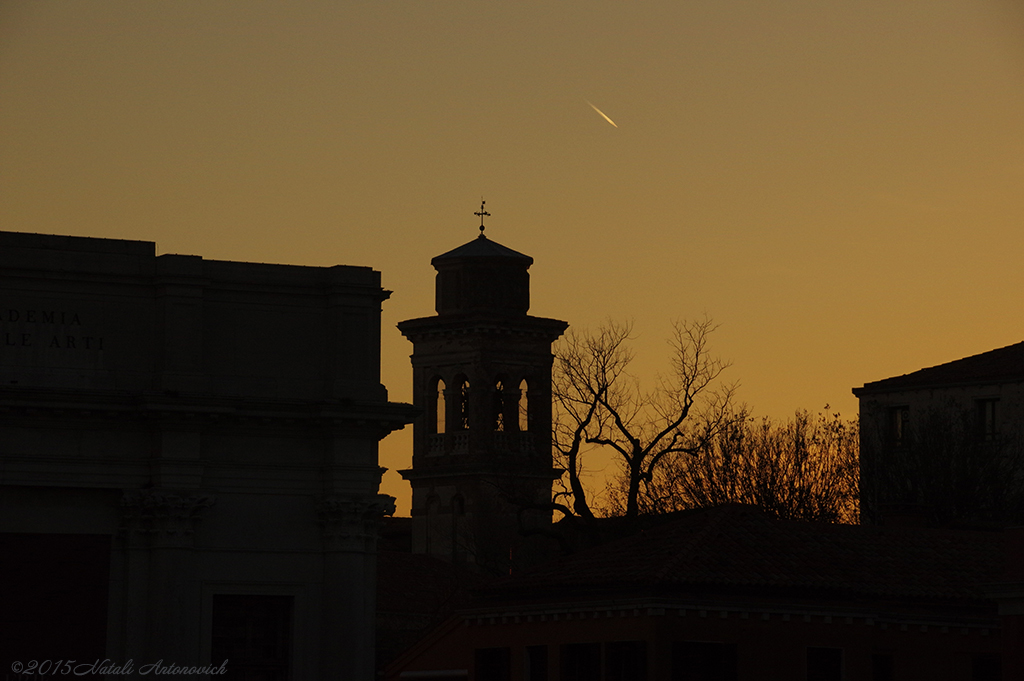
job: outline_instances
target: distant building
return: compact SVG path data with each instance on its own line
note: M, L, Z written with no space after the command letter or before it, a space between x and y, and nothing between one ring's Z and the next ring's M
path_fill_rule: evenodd
M928 522L945 524L970 521L976 523L1022 522L1024 498L1018 498L1015 490L1024 488L1024 468L1021 457L1024 428L1024 342L911 373L866 384L852 390L860 403L861 451L861 520L872 523L907 519L916 514Z
M456 562L470 563L498 575L531 562L531 547L522 530L550 524L552 481L560 475L551 464L551 344L567 328L567 322L530 316L529 268L533 259L481 236L475 239L430 261L436 270L436 316L402 321L398 328L415 346L412 355L414 404L423 411L414 424L413 467L401 473L412 485L412 551Z
M389 681L416 678L455 681L495 679L541 681L682 681L687 680L756 681L935 681L994 681L1024 678L1024 620L1020 532L1007 534L948 530L816 524L772 519L753 507L732 505L680 513L659 527L567 557L477 590L477 597L399 657L383 676Z
M276 680L372 679L376 525L394 500L379 493L378 439L412 420L413 407L389 402L379 377L379 305L388 297L377 272L365 267L304 267L204 260L198 256L156 255L153 243L2 232L0 236L0 594L0 664L6 674L15 662L110 659L113 664L199 666L226 663L232 678Z

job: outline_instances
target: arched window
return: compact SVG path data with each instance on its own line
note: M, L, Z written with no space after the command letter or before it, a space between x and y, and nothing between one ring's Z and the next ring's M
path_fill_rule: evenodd
M446 429L445 412L445 383L439 376L432 381L432 385L428 394L427 414L428 422L428 430L430 434L443 434Z
M457 430L468 430L470 419L470 383L464 376L458 379L458 386L455 397L457 410L456 413L457 417L456 426Z
M499 378L496 382L494 392L492 398L492 423L494 431L502 431L506 430L505 425L504 402L504 382Z
M528 395L528 383L524 378L519 385L520 394L518 406L518 412L519 430L523 432L528 432L530 428L529 406Z

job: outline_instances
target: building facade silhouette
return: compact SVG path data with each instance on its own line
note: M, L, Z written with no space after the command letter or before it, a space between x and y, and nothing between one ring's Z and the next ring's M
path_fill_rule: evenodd
M306 267L211 261L196 256L156 255L154 243L0 232L0 603L0 664L5 672L35 660L111 660L112 664L199 666L228 662L229 678L290 679L372 679L374 674L373 641L375 550L378 517L394 508L392 498L379 494L378 440L413 419L413 407L389 402L379 376L381 287L379 273L365 267Z
M898 376L870 382L852 391L859 398L861 439L861 522L875 523L912 521L946 525L998 526L1024 523L1024 342Z
M533 549L523 533L549 524L552 481L560 475L551 464L551 345L567 327L567 322L530 316L529 268L534 260L485 237L482 232L479 237L430 261L436 270L436 315L400 322L399 329L412 342L414 404L423 411L414 424L413 467L400 473L412 486L412 551L473 565L498 574L531 562Z

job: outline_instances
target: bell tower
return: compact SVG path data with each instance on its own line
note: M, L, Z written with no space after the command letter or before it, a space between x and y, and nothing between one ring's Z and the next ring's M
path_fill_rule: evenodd
M413 551L457 562L475 563L483 570L507 574L510 568L530 563L532 548L523 531L550 524L550 510L542 509L551 499L552 481L560 475L551 462L551 345L568 327L565 321L529 316L529 272L533 259L485 237L481 219L481 234L471 242L431 259L436 272L436 315L402 322L397 327L413 344L414 404L424 411L414 424L413 468L400 472L412 485Z

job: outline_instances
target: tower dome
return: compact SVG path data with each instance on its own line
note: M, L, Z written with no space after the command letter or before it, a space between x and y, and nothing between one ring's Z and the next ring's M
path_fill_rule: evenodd
M513 315L525 315L529 309L529 268L533 262L532 258L489 239L482 232L476 239L432 259L431 263L437 271L435 309L439 315L479 312Z

